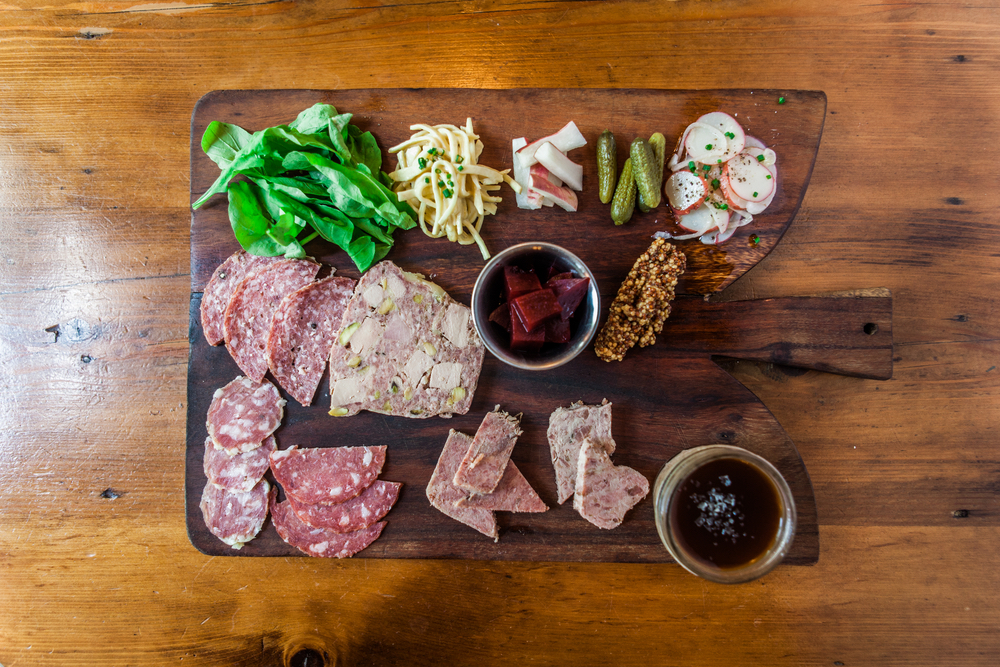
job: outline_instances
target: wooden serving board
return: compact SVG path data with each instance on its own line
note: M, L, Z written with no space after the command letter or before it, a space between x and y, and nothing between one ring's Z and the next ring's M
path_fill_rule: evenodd
M411 123L462 123L470 116L486 147L480 162L502 169L511 166L511 137L543 137L573 118L591 144L570 155L585 166L584 188L576 214L556 209L521 211L507 188L497 215L485 224L483 236L493 253L522 240L557 242L577 254L594 270L606 310L636 257L649 245L651 233L668 227L665 206L616 228L597 197L593 142L606 127L615 132L621 165L633 138L661 131L671 144L702 113L719 109L735 114L745 128L777 151L780 189L771 208L722 246L703 246L698 240L680 243L689 260L675 309L656 346L631 351L622 363L604 363L589 349L568 365L539 374L506 367L487 353L471 412L451 419L410 419L366 413L339 419L328 417L329 395L325 379L311 408L289 399L284 422L276 434L280 446L389 445L383 479L405 483L382 537L356 557L571 561L669 562L654 527L651 495L641 502L615 531L600 530L576 515L569 503L558 505L545 431L551 411L576 401L613 403L614 462L636 468L652 482L665 462L683 449L710 443L732 443L762 454L782 471L795 493L800 523L787 563L814 563L818 557L816 509L808 474L791 440L764 405L713 361L713 356L762 360L865 377L888 378L892 370L891 296L790 298L751 302L709 303L696 295L716 293L748 270L772 249L790 223L805 192L823 128L826 98L821 92L614 90L436 90L226 91L207 94L193 112L191 142L191 196L193 202L216 178L219 170L201 151L200 138L210 120L228 121L252 131L287 122L316 101L353 113L356 125L375 134L383 150L409 137ZM450 428L472 434L495 404L525 415L513 459L551 509L543 514L497 513L502 536L498 544L430 507L424 491ZM213 392L240 374L224 347L209 347L202 336L199 314L201 293L216 266L238 248L228 223L226 197L220 194L192 215L191 246L192 279L186 477L186 506L189 535L196 549L211 555L285 556L302 554L282 542L269 522L257 538L236 552L212 536L205 527L198 504L206 481L202 468L205 418ZM473 283L484 263L475 246L462 247L412 231L400 234L388 258L406 269L429 275L460 302L469 303ZM355 279L359 273L344 253L325 242L312 242L306 251Z

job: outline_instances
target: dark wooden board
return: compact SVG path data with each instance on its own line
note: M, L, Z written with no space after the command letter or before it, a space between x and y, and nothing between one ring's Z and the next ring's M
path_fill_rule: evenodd
M383 536L357 557L662 562L670 561L655 532L651 496L637 506L619 529L603 532L580 518L569 505L556 506L554 480L545 435L549 413L576 400L614 402L615 463L633 466L652 481L665 461L682 449L717 442L734 443L766 456L789 478L799 508L799 528L788 563L812 563L819 557L816 509L807 471L790 438L759 400L712 361L712 355L764 360L867 377L891 375L891 298L790 298L757 302L709 303L693 295L716 293L765 257L791 222L807 186L823 125L825 95L814 92L784 93L784 106L773 91L551 90L439 90L233 91L211 93L200 101L192 118L192 202L212 183L219 170L200 150L200 136L211 119L236 123L251 131L289 121L317 100L333 104L374 133L383 149L409 136L412 122L463 122L469 115L487 146L481 161L501 169L510 165L510 137L541 137L573 118L592 145L571 155L584 164L586 188L575 215L558 210L519 211L508 191L495 219L487 222L484 237L492 252L527 239L559 243L580 255L594 271L606 306L654 231L666 228L664 208L636 216L625 226L615 228L596 196L592 142L606 126L616 132L621 159L631 138L662 131L671 143L699 114L719 108L736 114L746 128L778 151L780 189L770 210L720 248L682 242L690 261L674 314L656 346L631 352L623 363L605 364L588 349L570 365L536 374L509 368L487 355L471 412L448 420L412 420L365 413L344 420L327 417L328 393L325 381L313 407L305 408L290 400L278 437L280 447L388 444L390 453L382 477L405 485ZM502 536L498 544L430 508L423 492L450 427L473 434L485 413L496 404L524 413L524 432L512 457L552 510L541 515L498 513ZM281 541L271 525L238 553L217 540L204 528L198 504L205 479L201 464L206 414L212 392L240 373L225 349L206 345L198 319L199 295L215 267L237 248L228 224L225 196L218 196L192 216L192 273L186 490L188 533L197 549L213 555L274 556L301 555ZM473 282L484 263L476 249L425 238L417 230L399 235L389 258L405 268L430 275L460 301L468 303ZM312 243L307 250L351 278L359 275L344 253L324 243ZM870 335L863 328L874 322L879 328Z

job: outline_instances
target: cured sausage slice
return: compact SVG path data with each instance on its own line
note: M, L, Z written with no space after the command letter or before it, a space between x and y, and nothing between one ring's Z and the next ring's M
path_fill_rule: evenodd
M332 344L339 329L345 308L354 291L355 281L348 278L332 276L301 288L285 297L274 314L266 342L267 364L278 383L303 406L309 406L323 375Z
M522 434L519 424L519 417L514 417L500 410L498 405L494 411L486 415L454 476L453 483L457 486L473 493L485 494L492 493L501 480L518 437Z
M277 448L274 436L268 436L260 447L248 452L231 455L221 448L215 446L210 436L205 442L204 471L210 483L232 492L243 493L249 492L263 477L269 466L269 454Z
M337 533L347 533L366 528L385 516L397 500L402 483L397 483L377 480L357 496L340 504L328 505L304 505L287 496L292 509L302 521L315 528L325 528Z
M250 378L258 382L262 380L267 372L266 343L273 315L284 297L313 281L320 268L319 264L306 260L282 259L267 266L246 277L234 290L226 310L224 320L224 339L227 348L240 369Z
M612 463L604 446L586 438L580 450L573 506L581 516L600 528L611 529L621 524L626 513L649 493L649 481L639 472L627 466L617 466Z
M209 530L222 541L235 549L239 549L258 534L267 516L269 503L269 497L273 497L274 491L265 480L261 480L252 490L246 493L234 493L218 487L209 481L206 485L200 505L205 523Z
M559 408L551 414L547 435L556 478L559 504L564 503L574 492L577 474L580 448L584 439L588 437L604 446L609 455L615 451L615 443L611 436L611 404L604 400L601 405L585 405L581 402L574 403L568 408Z
M473 438L456 430L451 430L426 490L427 497L431 505L446 515L498 541L499 535L495 516L492 510L463 506L457 503L465 499L467 494L453 484L454 475L469 448Z
M255 382L240 376L215 393L207 415L207 430L214 443L230 454L252 451L260 446L264 439L273 433L281 423L285 401L271 382Z
M206 339L210 345L217 345L223 341L224 335L223 325L225 312L232 294L238 285L249 275L269 264L284 258L279 257L259 257L240 250L229 257L216 269L203 293L200 312L203 331Z
M530 485L513 461L509 461L500 482L494 491L488 494L472 494L456 502L456 506L499 511L522 512L543 512L549 509Z
M304 505L341 503L357 496L377 479L385 462L386 446L333 447L327 448L300 448L293 446L288 449L276 451L270 454L271 469L275 478L281 485L286 495Z
M272 496L271 503L272 521L278 533L285 542L310 556L344 558L352 556L369 546L381 533L387 522L377 522L363 529L348 533L337 533L328 529L312 527L302 522L292 509L288 501L278 503Z

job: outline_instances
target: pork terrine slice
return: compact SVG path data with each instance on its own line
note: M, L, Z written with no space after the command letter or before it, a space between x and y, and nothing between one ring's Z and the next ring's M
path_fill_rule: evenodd
M418 274L406 272L391 262L383 261L371 268L359 281L347 306L330 354L331 416L350 416L362 410L411 418L446 417L469 412L484 357L484 347L472 324L470 308L453 300L442 288Z
M603 445L608 454L613 454L616 446L611 434L611 412L612 404L605 399L601 405L584 405L582 401L574 403L568 408L559 408L551 414L547 434L557 483L558 501L561 505L573 494L576 482L580 448L585 438L589 438L595 442Z
M466 498L467 493L453 484L453 477L470 446L473 437L451 429L448 437L426 490L427 497L431 505L446 515L498 541L499 535L494 512L488 509L464 506L457 504Z
M612 463L604 446L588 438L584 440L580 449L573 507L584 518L600 528L611 529L621 524L626 513L649 493L649 482L641 473L627 466L617 466Z
M548 507L541 499L517 467L514 461L509 461L500 482L494 491L488 494L471 494L455 502L457 506L501 511L534 513L547 511Z
M496 489L503 475L518 437L522 434L519 424L520 416L511 416L497 405L494 411L487 414L480 426L453 479L455 485L472 493L484 494L491 493Z

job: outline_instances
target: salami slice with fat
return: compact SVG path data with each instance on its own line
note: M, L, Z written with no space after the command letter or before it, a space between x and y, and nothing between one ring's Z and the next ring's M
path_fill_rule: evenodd
M627 466L617 466L612 463L604 446L586 438L580 450L573 506L581 516L600 528L611 529L621 524L626 513L649 493L649 481L639 472Z
M288 499L292 509L302 521L315 528L325 528L337 533L348 533L366 528L385 516L397 500L402 483L398 483L376 480L358 496L342 503L330 505L304 505L296 501L289 495Z
M494 491L503 476L517 439L522 433L519 424L519 418L500 410L498 405L494 411L486 415L454 476L453 483L457 486L473 493L486 494Z
M247 376L259 382L263 379L268 369L266 355L266 343L273 315L284 297L313 281L320 268L319 264L307 260L283 259L266 266L245 278L235 289L226 309L223 328L226 346L236 363Z
M344 558L353 556L367 547L381 534L387 522L378 522L360 530L347 533L337 533L328 529L312 527L302 522L292 509L288 501L279 503L272 497L271 504L272 521L278 533L285 542L310 556Z
M305 505L342 503L357 496L377 479L385 462L386 446L372 446L316 448L300 448L293 446L288 449L276 451L270 454L271 468L275 478L281 485L286 495Z
M609 454L614 453L616 445L611 435L611 412L612 404L605 401L600 405L585 405L581 402L574 403L568 408L559 408L551 414L547 434L557 484L558 502L562 505L574 492L577 474L580 449L585 438L590 438L595 442L602 444Z
M220 488L210 482L206 484L200 505L205 523L209 530L222 541L235 549L239 549L259 533L268 514L269 498L275 494L266 480L262 480L247 493L234 493Z
M446 515L498 541L499 534L494 512L488 509L463 506L458 503L467 497L467 493L453 484L454 475L468 450L473 438L456 430L451 430L426 490L427 497L431 505Z
M263 477L269 466L269 454L277 448L274 436L268 436L260 447L248 452L231 455L221 448L215 446L210 436L205 442L204 471L210 483L232 492L243 493L249 492Z
M530 485L513 461L509 461L500 482L494 491L488 494L472 494L456 502L456 506L484 509L496 511L525 512L543 512L549 509Z
M295 399L304 406L309 406L324 373L332 344L340 327L345 308L354 291L355 282L347 277L331 277L309 284L291 293L282 300L272 319L266 345L266 362L277 382Z
M207 430L214 443L230 454L252 451L260 446L264 439L273 433L281 423L285 401L271 382L255 382L240 376L215 393L207 415Z
M200 310L203 332L209 345L217 345L223 341L224 335L223 325L226 309L234 290L246 277L267 265L284 258L278 257L259 257L240 250L229 257L216 269L203 293Z

